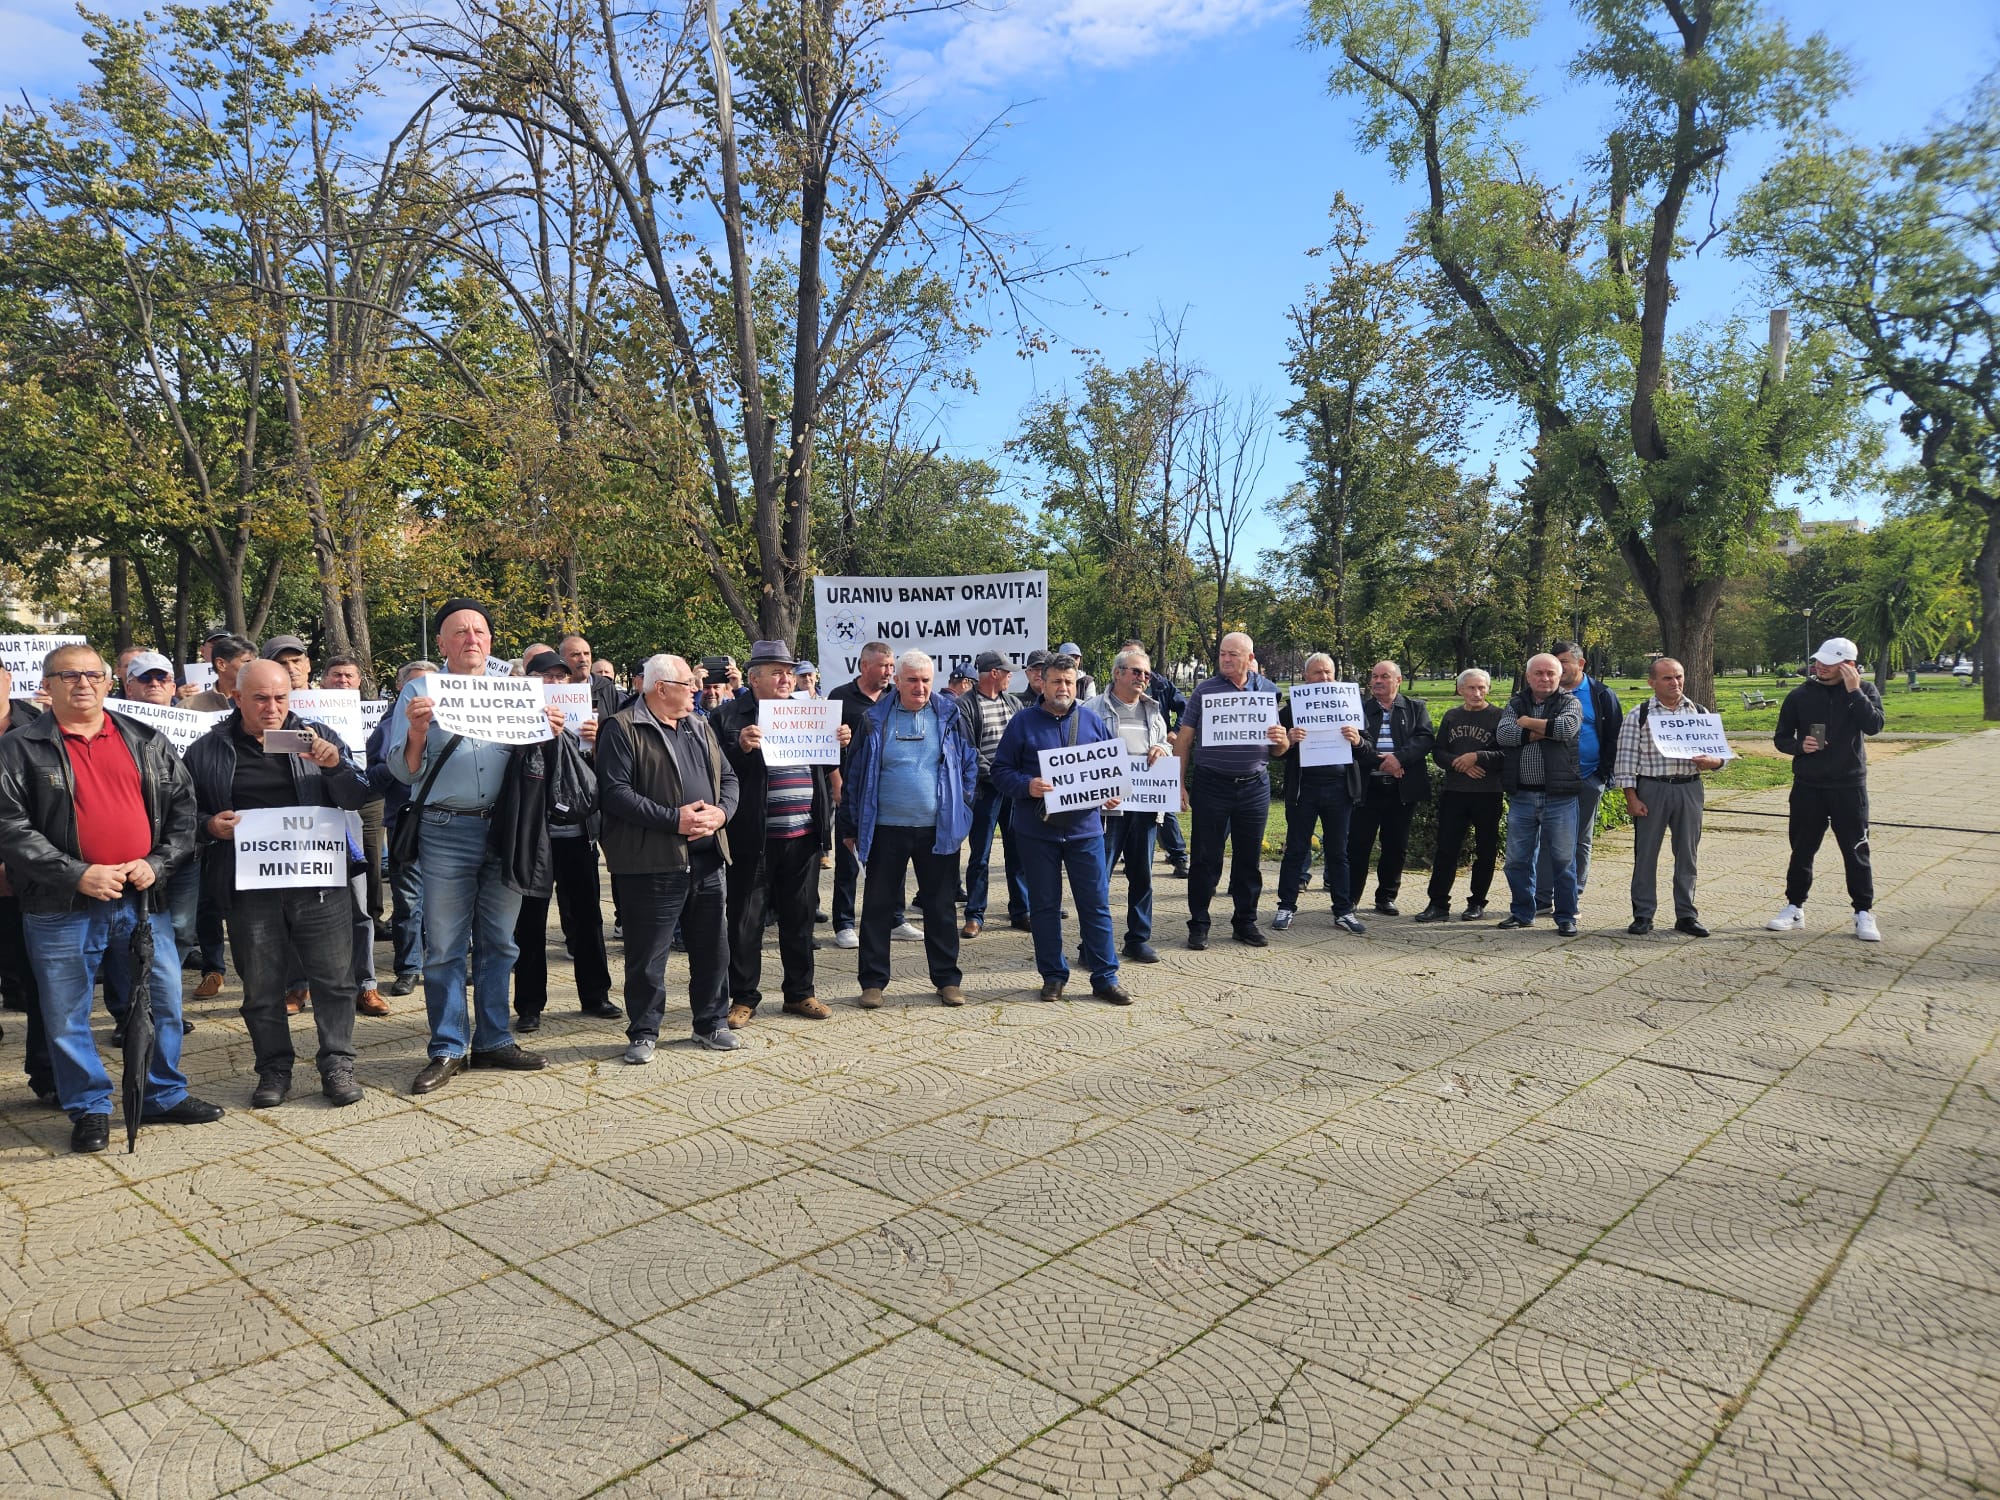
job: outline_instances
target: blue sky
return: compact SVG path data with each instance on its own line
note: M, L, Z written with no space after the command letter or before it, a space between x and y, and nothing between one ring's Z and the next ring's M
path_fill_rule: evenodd
M1019 0L904 40L893 62L913 110L905 141L911 167L941 161L979 122L1012 107L980 173L987 188L1015 185L1005 223L1052 251L1111 258L1090 287L1107 308L1047 307L1058 351L1027 362L998 337L975 356L979 388L943 416L940 432L950 450L997 459L1028 401L1075 378L1082 348L1117 366L1143 358L1155 312L1185 318L1184 350L1233 392L1284 404L1285 314L1316 271L1304 252L1325 239L1327 206L1337 188L1364 206L1379 235L1399 236L1415 192L1353 146L1350 104L1326 93L1327 57L1299 47L1302 6L1288 0ZM1872 142L1910 135L1956 99L2000 57L2000 26L1988 0L1923 0L1887 9L1869 0L1781 0L1772 8L1800 29L1823 28L1853 59L1855 89L1836 114L1843 127ZM1522 55L1547 103L1527 134L1534 165L1551 177L1581 173L1583 152L1602 138L1603 102L1571 84L1564 69L1580 33L1566 6L1552 6ZM0 12L0 85L9 97L71 90L84 69L74 10L56 0L17 0ZM1719 246L1683 272L1676 321L1743 314L1761 322L1764 308L1745 272L1720 257ZM1505 420L1487 424L1470 464L1517 474L1520 452ZM1274 447L1265 485L1274 496L1298 471L1282 441ZM1761 140L1737 155L1738 181L1753 175L1779 143ZM1275 529L1261 519L1250 536L1252 550L1276 544ZM1870 506L1835 499L1808 512L1845 515ZM99 0L118 15L138 10L126 0Z

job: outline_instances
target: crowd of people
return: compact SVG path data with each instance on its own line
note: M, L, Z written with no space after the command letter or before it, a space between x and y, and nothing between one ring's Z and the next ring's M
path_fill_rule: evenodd
M155 1037L141 1120L206 1124L224 1109L193 1096L181 1068L183 969L200 999L217 996L233 961L254 1064L251 1108L279 1106L294 1087L294 1017L310 1009L321 1093L335 1107L357 1103L356 1018L388 1014L376 976L376 926L387 924L395 996L423 987L430 1040L410 1092L427 1096L468 1068L540 1070L546 1058L524 1046L548 1006L547 919L554 904L584 1016L624 1023L623 1062L651 1063L667 1019L669 953L685 951L693 1041L731 1051L761 1006L766 930L775 929L783 1014L826 1021L816 973L817 923L857 956L858 1006L882 1006L897 942L920 943L929 984L943 1006L964 1005L964 951L987 927L996 837L1008 924L1031 934L1042 1001L1061 1000L1072 980L1070 938L1094 999L1130 1006L1127 966L1157 963L1153 901L1156 864L1187 881L1187 948L1206 950L1226 860L1232 940L1261 948L1262 848L1276 773L1286 813L1273 929L1295 927L1317 837L1333 927L1363 935L1362 910L1397 918L1414 811L1436 797L1437 842L1420 923L1446 922L1466 838L1473 842L1462 922L1484 918L1499 862L1509 905L1496 927L1577 933L1601 798L1616 789L1635 826L1629 933L1653 931L1660 853L1670 847L1674 930L1705 938L1695 895L1704 779L1723 759L1664 753L1648 719L1689 712L1681 663L1660 657L1631 715L1571 641L1530 658L1506 703L1483 670L1459 674L1456 705L1435 724L1392 661L1370 669L1358 724L1306 729L1283 701L1259 737L1207 735L1208 715L1245 692L1278 694L1243 633L1223 637L1215 672L1183 697L1136 640L1123 644L1100 691L1073 644L1029 654L1019 694L1010 657L991 649L939 676L930 656L867 643L854 678L823 696L839 705L838 764L766 763L760 704L819 694L816 670L781 641L757 641L741 668L732 657L651 656L626 691L581 634L526 649L515 674L590 688L588 718L548 704L549 739L515 746L441 728L430 673L488 675L493 624L479 600L453 599L435 614L436 659L408 663L365 745L295 711L292 695L308 687L365 689L360 662L341 656L315 667L299 637L210 636L213 689L177 689L166 657L134 648L110 666L88 645L53 650L34 699L10 697L0 736L0 991L27 1016L26 1073L40 1101L69 1115L76 1152L107 1148L113 1088L91 1026L100 985L120 1043L134 992L146 991ZM1817 851L1830 826L1844 862L1856 937L1877 941L1867 840L1866 738L1883 727L1881 697L1859 677L1852 642L1833 639L1780 709L1775 745L1793 758L1790 871L1774 931L1802 927ZM246 812L337 808L350 826L348 879L311 888L241 888L235 840ZM1117 740L1135 765L1179 757L1182 815L1099 804L1059 808L1042 752ZM137 714L105 711L110 694L222 715L184 753ZM137 986L129 958L141 923L153 934L150 982ZM1347 741L1337 758L1303 752L1314 733ZM1300 680L1333 682L1336 663L1316 653ZM622 943L622 1005L615 1003L609 943ZM600 869L609 873L614 922L606 941ZM832 865L831 915L820 907L821 871ZM1125 872L1122 939L1112 888Z

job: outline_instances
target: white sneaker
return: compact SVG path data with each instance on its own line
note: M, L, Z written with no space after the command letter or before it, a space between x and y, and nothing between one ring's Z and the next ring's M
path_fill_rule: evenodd
M893 940L909 942L923 940L924 934L922 930L907 920L891 929L890 935Z
M836 948L847 950L853 950L858 948L858 934L856 929L852 927L844 927L837 930L834 937L834 944Z
M1867 942L1881 942L1881 933L1870 911L1857 911L1854 915L1854 933L1857 939Z
M1767 924L1767 930L1776 931L1802 930L1804 926L1804 915L1802 907L1787 903Z

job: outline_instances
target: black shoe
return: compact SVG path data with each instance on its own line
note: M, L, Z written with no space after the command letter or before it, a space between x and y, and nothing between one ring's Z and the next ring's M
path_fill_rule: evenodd
M1048 979L1043 982L1040 989L1038 998L1044 1002L1052 1002L1061 1000L1065 985L1064 981L1059 979Z
M347 1107L359 1102L363 1097L363 1091L355 1078L351 1067L336 1065L323 1074L322 1089L324 1097L335 1107Z
M54 1110L61 1108L59 1097L56 1091L51 1089L33 1089L35 1098L40 1106L46 1109Z
M623 1010L607 1001L599 1000L583 1004L582 1014L590 1018L604 1020L623 1020L625 1014Z
M1010 926L1013 930L1022 931L1032 931L1030 919L1024 916L1019 917L1010 917Z
M1709 930L1694 917L1677 919L1674 931L1697 938L1705 938L1710 935Z
M430 1059L414 1080L411 1087L411 1094L424 1095L435 1091L468 1066L468 1061L464 1056L452 1057L437 1057Z
M77 1118L72 1125L71 1152L81 1154L99 1153L107 1150L109 1143L110 1116L106 1114L87 1114Z
M1103 985L1093 985L1093 997L1114 1005L1127 1006L1133 1004L1133 997L1120 984L1112 983Z
M222 1119L225 1113L224 1108L189 1095L168 1109L142 1112L141 1124L164 1124L185 1125L206 1124Z
M1188 950L1198 952L1207 950L1209 946L1208 935L1205 929L1200 930L1190 929L1185 945Z
M1255 925L1232 929L1232 937L1234 941L1252 947L1267 947L1270 941L1260 928Z
M499 1069L513 1071L537 1071L546 1068L546 1059L540 1054L525 1050L515 1042L499 1048L470 1052L469 1067L480 1069Z
M1447 920L1450 914L1448 906L1434 901L1413 919L1418 923L1435 923Z
M815 912L814 920L816 924L824 924L830 922L830 915L822 908L818 908Z
M1142 941L1135 942L1127 941L1121 951L1123 957L1134 962L1148 964L1157 963L1160 957L1149 943Z
M1169 878L1184 880L1189 879L1189 865L1185 862L1174 862L1170 867L1168 874Z
M517 1015L513 1027L515 1034L531 1034L540 1030L542 1023L542 1018L540 1013Z
M1460 921L1474 921L1482 919L1485 915L1487 910L1487 903L1482 902L1469 902L1461 915Z
M269 1072L260 1074L258 1082L250 1098L250 1108L255 1109L273 1108L283 1103L288 1096L291 1086L291 1076L287 1073Z
M1554 908L1552 903L1546 904L1537 903L1535 910L1535 916L1540 917L1553 916L1554 912Z
M1634 918L1627 929L1629 935L1642 936L1650 934L1654 929L1654 922L1648 918Z
M1373 907L1377 914L1391 917L1400 915L1399 909L1393 901L1378 899Z
M1534 919L1522 919L1510 914L1497 925L1497 930L1511 930L1532 928Z
M1578 933L1578 925L1575 919L1571 918L1557 920L1555 927L1556 933L1563 937L1575 937Z
M394 997L402 997L411 994L416 988L421 979L421 974L417 971L397 973L392 983L385 987L384 993Z

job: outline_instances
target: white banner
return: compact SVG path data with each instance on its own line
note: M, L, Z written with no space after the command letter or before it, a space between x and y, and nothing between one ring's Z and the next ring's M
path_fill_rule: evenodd
M1295 683L1288 692L1294 727L1307 731L1300 745L1300 766L1341 766L1353 763L1352 747L1339 730L1344 727L1361 728L1365 723L1359 684L1338 681L1321 683Z
M544 704L558 706L565 712L565 729L578 730L581 725L596 718L590 681L578 683L544 683L542 688Z
M841 720L841 704L836 701L783 699L758 701L758 725L761 732L763 756L767 767L837 766L841 760L837 734Z
M88 644L83 636L72 635L56 636L14 635L0 637L0 662L12 676L11 698L33 698L42 686L42 667L47 654L60 646Z
M196 711L173 705L158 705L140 701L113 697L105 700L106 709L145 724L166 736L178 752L184 754L200 736L229 715L230 710Z
M348 848L347 814L336 808L296 806L242 811L235 832L235 889L252 890L338 887L347 884Z
M1727 759L1735 758L1735 753L1728 745L1720 714L1689 711L1669 713L1649 708L1646 721L1656 749L1663 757L1679 760L1691 760L1698 756L1712 756Z
M1125 792L1127 751L1121 739L1115 738L1092 743L1044 748L1039 753L1041 775L1054 786L1044 800L1048 812L1057 813L1093 808Z
M1026 684L1020 667L1030 651L1048 647L1048 573L1035 571L945 578L883 578L817 577L813 579L818 646L817 664L822 687L838 686L856 676L861 648L873 639L887 642L899 656L907 649L921 649L935 661L935 686L941 690L955 666L971 667L981 650L997 650L1017 665L1011 684L1017 691Z
M418 695L431 697L435 702L434 722L440 730L469 738L509 745L533 744L549 740L553 735L543 709L542 684L540 680L425 673L419 680Z
M294 689L290 696L290 709L300 718L322 724L334 732L351 758L359 760L365 747L366 727L360 693L355 689L321 689Z
M183 683L200 691L206 691L215 688L217 684L217 675L212 662L196 661L183 664Z
M1125 795L1118 812L1123 813L1179 813L1181 800L1181 763L1179 757L1168 755L1149 767L1145 757L1129 756Z
M1201 700L1202 748L1269 743L1266 730L1277 723L1277 696L1269 690L1207 694Z
M484 675L491 678L508 678L513 676L515 662L505 658L490 656L485 661Z
M374 730L386 716L393 705L391 701L378 698L362 699L360 707L362 723L365 734L372 734Z

